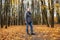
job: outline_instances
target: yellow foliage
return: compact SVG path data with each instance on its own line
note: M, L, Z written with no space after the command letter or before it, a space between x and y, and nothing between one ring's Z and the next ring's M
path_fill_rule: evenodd
M43 9L48 7L46 5L42 5L41 8Z
M53 6L60 7L60 4L57 3Z
M16 4L18 4L18 0L12 0L12 4L18 5Z
M12 0L12 4L16 3L15 2L15 0Z

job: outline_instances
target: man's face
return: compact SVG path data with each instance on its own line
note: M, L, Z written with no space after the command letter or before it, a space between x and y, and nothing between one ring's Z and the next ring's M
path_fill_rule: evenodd
M28 11L30 11L29 7L27 10Z

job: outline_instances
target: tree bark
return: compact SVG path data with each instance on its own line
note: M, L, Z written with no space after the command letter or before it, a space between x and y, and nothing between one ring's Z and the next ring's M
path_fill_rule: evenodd
M1 28L3 28L4 24L3 25L3 20L2 9L2 0L0 0L0 18Z
M51 20L51 27L54 27L54 2L55 1L51 0L51 8L52 8L50 12Z

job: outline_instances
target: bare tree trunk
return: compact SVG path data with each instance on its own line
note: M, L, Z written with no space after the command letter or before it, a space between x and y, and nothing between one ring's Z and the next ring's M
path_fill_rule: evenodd
M34 15L34 0L32 0L31 11L32 9L32 16L33 24L35 24Z
M8 20L7 18L8 22L9 23L7 23L9 27L10 25L10 0L8 0Z
M24 17L23 16L24 10L23 9L24 7L23 0L21 0L21 25L23 25L23 21Z
M20 25L20 13L21 15L20 11L21 13L20 6L21 8L20 1L20 0L18 2L18 15L19 13L18 17L19 15L18 21L18 25Z
M51 27L54 27L54 2L55 1L51 0L51 6L52 8L50 12L51 20Z
M2 0L0 0L0 19L1 27L2 29L4 25L3 24L3 20L2 9Z
M60 22L60 18L59 11L60 11L59 7L60 9L59 5L55 7L57 7L57 11L56 9L57 13L57 20L59 24ZM56 1L56 4L59 4L59 1Z
M9 0L5 0L5 9L4 7L5 18L4 19L6 20L4 20L6 27L4 28L7 28L8 24L8 19L9 7L9 3L10 1Z
M42 19L41 17L42 22L41 20L42 26L44 23L44 19L43 12L43 8L44 2L41 0L41 4L42 8L41 11L42 9L41 14Z
M40 24L40 7L39 2L41 1L38 1L37 4L37 23Z
M47 25L49 27L47 15L47 11L45 7L44 11L44 15L43 13L45 21L45 22Z
M41 24L47 24L48 28L49 27L47 15L47 10L45 6L46 6L45 3L45 1L41 1L42 3L42 7L43 7L42 11L42 15L43 23Z

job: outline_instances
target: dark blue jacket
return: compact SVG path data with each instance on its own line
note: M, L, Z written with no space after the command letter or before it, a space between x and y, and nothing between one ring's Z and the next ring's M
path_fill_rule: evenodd
M26 16L26 22L28 23L32 22L31 16L31 12L27 11Z

